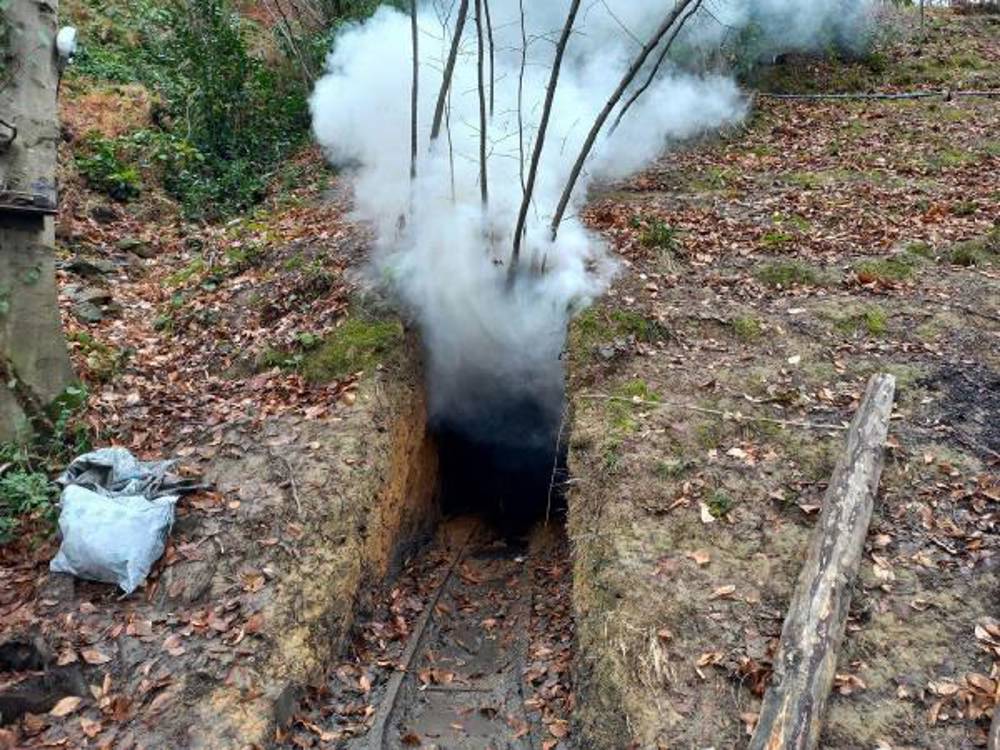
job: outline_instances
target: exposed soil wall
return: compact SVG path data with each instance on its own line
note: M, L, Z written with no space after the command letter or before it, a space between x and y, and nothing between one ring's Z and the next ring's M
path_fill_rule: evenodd
M296 425L271 425L257 446L238 457L219 456L209 471L224 492L227 488L244 495L256 491L248 479L274 468L275 460L294 475L296 481L278 490L286 495L278 521L270 511L262 511L260 521L273 535L292 528L299 541L290 541L277 571L275 590L259 611L267 625L263 634L270 647L266 659L259 659L260 697L248 702L245 686L226 683L215 687L199 707L200 718L190 746L216 748L264 741L273 722L289 719L299 687L322 678L326 666L339 652L352 624L354 611L393 568L399 553L428 533L435 519L436 452L427 434L424 396L416 363L416 346L410 346L404 364L363 385L353 406L334 419ZM293 492L299 497L289 504L287 495Z

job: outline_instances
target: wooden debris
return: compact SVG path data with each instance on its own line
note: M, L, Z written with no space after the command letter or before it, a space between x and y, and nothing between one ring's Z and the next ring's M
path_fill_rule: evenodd
M884 447L894 397L895 379L889 374L874 375L848 432L846 448L836 467L825 496L823 508L784 623L772 683L764 698L759 721L749 746L751 750L811 749L817 748L825 705L835 678L838 651L844 636L850 601L851 586L857 574L882 468Z

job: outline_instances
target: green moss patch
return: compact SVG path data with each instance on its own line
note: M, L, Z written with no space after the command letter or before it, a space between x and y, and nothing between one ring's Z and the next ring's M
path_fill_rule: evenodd
M956 243L950 248L946 256L947 261L953 265L969 267L990 265L996 262L1000 252L1000 227L998 227L982 237Z
M877 306L870 306L856 313L836 318L834 324L837 329L846 334L852 334L859 331L863 331L874 337L883 336L888 331L888 315L883 309Z
M361 371L370 372L377 364L390 356L403 339L403 329L399 320L368 319L361 317L351 317L333 332L304 353L299 368L306 380L315 383L329 382L340 379Z
M799 261L783 261L763 264L755 268L754 275L759 281L770 286L786 288L797 286L819 285L823 283L822 276L818 269Z
M737 337L745 341L753 341L759 338L763 330L761 322L756 318L749 315L736 317L731 320L731 324L733 331Z
M855 264L852 269L860 282L865 283L877 282L882 283L904 282L913 278L917 269L916 259L909 255L904 255L897 257L865 260Z
M571 324L568 342L568 349L574 357L582 361L586 359L596 347L620 338L631 338L644 343L652 343L666 338L670 333L660 322L647 318L635 311L618 309L609 311L598 307L592 307L580 314Z

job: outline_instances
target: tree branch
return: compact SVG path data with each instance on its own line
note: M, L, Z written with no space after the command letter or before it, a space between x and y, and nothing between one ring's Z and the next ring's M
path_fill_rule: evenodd
M645 91L649 88L667 57L673 43L685 25L701 6L703 0L695 0L693 5L678 23L664 45L660 55L651 70L649 75L643 85L634 92L622 107L615 121L609 130L609 137L615 132L626 114L631 107Z
M558 82L562 61L580 5L580 0L573 0L557 46L539 127L536 137L526 185L522 199L514 235L513 248L508 271L509 279L513 279L518 267L527 214L533 192L542 151Z
M469 0L461 0L456 23L456 28L443 74L443 78L436 105L430 137L432 143L437 140L440 132L447 96L450 89L460 43L468 13Z
M412 55L411 117L411 163L410 176L411 180L415 180L417 173L418 129L418 99L419 77L419 51L417 13L417 0L411 0L410 5Z
M482 0L485 13L486 26L489 48L490 85L489 90L489 114L492 119L495 109L495 50L493 28L489 4L489 0Z
M479 104L479 154L481 199L484 206L488 204L487 139L487 124L486 95L484 77L485 54L483 28L483 6L487 0L476 0L475 24L477 35L477 85Z
M551 224L551 240L555 241L559 227L564 216L574 189L585 162L589 155L600 131L613 110L651 53L668 32L678 18L694 0L679 0L673 9L640 52L622 78L618 86L597 117L582 147L568 179Z
M519 143L519 171L522 188L522 196L526 192L525 171L524 126L523 115L523 100L524 78L526 66L528 44L526 30L526 22L524 10L524 0L519 0L521 38L522 42L517 97L517 112Z

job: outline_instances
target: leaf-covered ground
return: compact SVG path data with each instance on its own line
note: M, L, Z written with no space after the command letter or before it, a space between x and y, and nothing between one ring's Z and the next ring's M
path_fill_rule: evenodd
M981 742L997 684L996 526L1000 365L1000 236L1000 104L994 98L876 102L758 101L745 127L675 152L636 178L596 195L586 215L621 257L622 271L608 299L574 323L569 349L576 421L571 440L573 491L570 520L577 633L577 689L564 678L566 617L560 609L556 631L533 633L533 668L547 673L543 712L575 702L578 718L562 741L619 749L629 737L640 747L738 746L753 723L791 586L842 436L847 421L869 373L888 368L900 381L888 458L824 742L829 747L972 747ZM64 89L63 207L58 230L63 312L75 365L91 391L87 420L97 442L122 444L145 456L177 455L218 482L218 491L183 501L171 546L144 594L120 602L108 586L59 584L46 575L54 543L28 538L0 550L0 635L42 634L67 693L50 714L40 707L0 737L18 746L127 747L146 738L181 747L191 726L239 714L258 730L267 694L260 675L316 658L323 631L296 626L320 621L331 633L349 621L352 602L332 598L327 580L356 592L364 575L359 559L386 560L374 539L403 521L379 516L370 478L386 465L419 474L420 456L391 456L390 440L411 446L422 427L418 405L391 395L393 381L412 396L409 362L399 321L359 295L352 274L366 255L366 230L347 221L343 185L311 150L273 176L271 193L258 213L218 227L186 223L173 202L152 186L127 204L90 191L75 166L89 132L125 137L153 126L157 102L140 86L76 80ZM870 60L850 63L792 59L760 80L761 89L805 91L997 88L1000 84L997 16L934 12L926 45L903 31ZM289 734L303 745L337 746L304 723ZM3 676L3 688L38 675L30 666ZM282 651L277 631L292 635L303 651ZM397 424L384 420L403 403L414 409ZM288 570L315 572L288 580Z
M781 622L843 433L871 372L890 371L899 379L887 460L823 739L824 748L974 747L983 744L997 689L997 526L1000 383L1000 157L996 130L1000 107L995 99L891 101L776 101L760 98L745 127L666 157L654 168L595 197L587 217L620 253L623 269L609 298L574 323L570 345L576 423L570 443L573 484L569 532L574 543L579 725L584 746L617 747L625 735L638 747L739 747L746 741L767 682ZM995 17L934 13L929 42L921 47L909 38L886 43L878 69L791 59L761 82L798 91L995 86L999 48Z
M178 207L149 179L139 197L124 203L92 190L76 169L88 134L129 135L151 128L155 106L143 88L77 80L63 94L62 205L57 228L57 262L63 320L76 370L90 391L84 419L92 443L124 445L143 458L180 457L184 467L214 483L214 490L182 499L166 552L141 592L121 601L113 587L47 574L56 543L43 528L26 527L20 539L0 550L0 642L20 642L34 656L26 663L0 662L0 695L6 715L24 713L16 724L0 729L0 747L237 747L269 737L275 718L294 710L294 688L324 677L324 668L346 637L358 591L383 577L392 561L394 541L414 535L431 515L416 505L429 500L433 473L425 446L422 398L413 373L414 357L399 319L361 297L347 274L366 258L366 230L345 220L345 199L316 150L307 150L272 178L272 191L258 211L218 226L184 222Z

